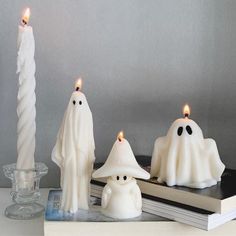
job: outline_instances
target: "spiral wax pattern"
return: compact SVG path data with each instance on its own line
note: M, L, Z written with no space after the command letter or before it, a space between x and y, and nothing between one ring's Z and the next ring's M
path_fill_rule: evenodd
M19 47L17 63L17 72L20 72L19 79L19 87L17 101L18 99L17 112L18 117L17 130L17 153L18 151L17 168L20 169L34 169L35 138L36 130L36 124L35 120L36 116L36 110L35 106L36 100L35 89L36 85L35 76L35 65L34 54L35 46L32 28L30 26L26 26L19 29Z

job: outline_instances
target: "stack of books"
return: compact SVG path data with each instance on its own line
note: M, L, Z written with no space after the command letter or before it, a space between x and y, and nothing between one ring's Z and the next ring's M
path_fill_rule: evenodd
M236 170L226 169L223 174L221 182L214 186L203 189L194 189L186 187L177 186L169 187L167 185L158 183L156 177L149 180L144 180L138 179L137 181L142 193L143 199L143 211L160 216L206 230L212 229L227 222L236 218ZM93 179L91 187L91 195L101 198L102 190L106 183L106 179ZM137 156L136 158L138 162L145 170L149 171L150 167L151 157L145 156ZM99 168L104 163L96 163L95 169Z
M236 220L225 225L209 232L205 232L202 230L210 230L231 220L236 218L236 170L226 169L223 174L221 182L214 186L204 189L195 189L177 186L171 187L158 183L155 178L148 180L136 179L141 190L143 198L143 212L141 216L133 219L123 220L116 220L105 216L100 213L102 190L106 183L106 179L92 179L91 184L91 206L89 210L80 210L75 214L66 213L60 210L61 190L51 190L49 194L44 223L44 236L88 235L107 236L115 233L115 235L129 235L142 236L146 234L150 235L171 235L175 234L182 235L184 234L189 235L202 236L207 234L207 236L226 235L234 235L235 232ZM149 172L151 158L146 156L137 156L136 158L139 164ZM99 168L103 163L99 163L95 165L95 169ZM180 224L176 222L185 223Z
M100 213L101 198L93 196L91 196L91 205L89 210L80 210L74 214L67 213L60 210L60 203L62 194L62 190L51 190L49 194L44 223L44 236L71 236L84 235L109 236L112 234L118 236L131 235L140 236L147 235L152 236L161 235L165 236L172 235L180 235L209 236L234 235L236 225L234 221L227 224L223 227L220 227L216 230L206 231L170 220L144 211L140 217L124 220L116 220L105 216Z

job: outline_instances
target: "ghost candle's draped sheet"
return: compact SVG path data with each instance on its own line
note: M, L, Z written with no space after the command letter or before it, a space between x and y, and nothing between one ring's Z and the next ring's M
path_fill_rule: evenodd
M225 167L221 161L219 155L215 141L212 139L204 139L201 129L193 120L186 118L175 120L167 134L167 136L158 138L155 143L152 157L151 170L151 177L158 177L158 182L166 182L167 186L180 185L195 188L202 188L209 187L216 184L220 179Z
M95 146L93 132L93 123L92 114L84 94L79 91L74 91L71 97L60 128L59 132L58 132L56 144L52 152L52 160L61 168L61 182L62 194L61 209L65 211L75 212L79 209L89 209L89 190L92 171L95 158L94 152Z

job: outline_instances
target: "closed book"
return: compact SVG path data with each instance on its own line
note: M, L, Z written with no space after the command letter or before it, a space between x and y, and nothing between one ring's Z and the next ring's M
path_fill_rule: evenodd
M142 193L148 195L180 203L210 211L211 212L226 213L235 209L236 207L236 170L229 169L225 169L220 182L216 183L218 184L204 189L195 189L187 187L181 186L176 186L170 187L165 184L158 183L156 178L152 178L148 180L137 179L137 182L140 188ZM151 156L136 156L137 161L145 170L150 171ZM101 178L99 179L93 179L91 183L106 183L106 178ZM103 163L96 163L93 169L97 169L103 165Z
M236 218L236 209L230 211L222 214L208 211L187 205L159 198L144 194L143 194L143 211L160 216L196 227L204 230L208 230L213 229L235 218ZM96 197L101 198L104 183L99 184L91 184L91 195Z

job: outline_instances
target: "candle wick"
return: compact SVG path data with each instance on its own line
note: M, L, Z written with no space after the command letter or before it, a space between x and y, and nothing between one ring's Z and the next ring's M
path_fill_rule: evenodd
M123 140L120 138L118 138L119 142L121 142Z
M80 88L78 87L76 87L76 91L79 91Z
M27 22L23 19L22 18L22 23L24 26L27 25Z
M188 118L189 116L188 112L187 114L186 112L184 115L185 118Z

